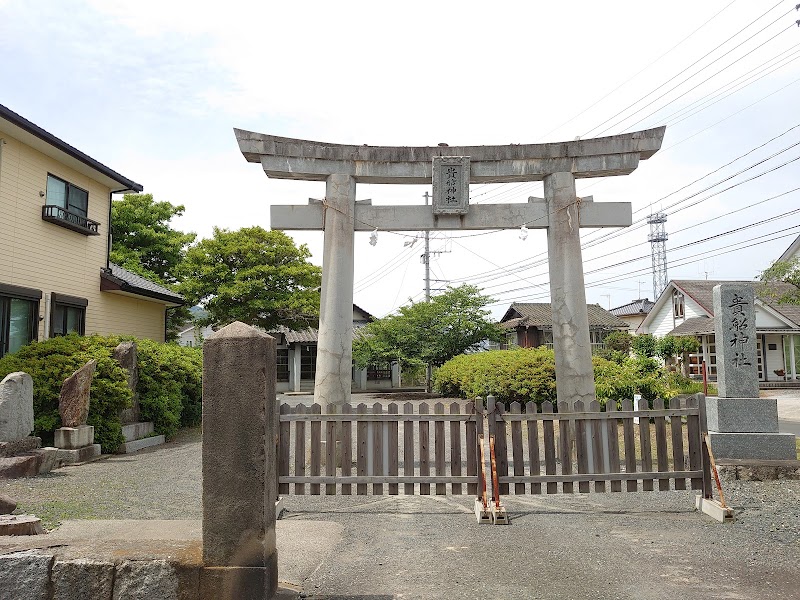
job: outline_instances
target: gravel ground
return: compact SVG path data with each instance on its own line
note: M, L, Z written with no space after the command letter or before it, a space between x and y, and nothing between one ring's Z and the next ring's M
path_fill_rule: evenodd
M736 512L736 522L723 525L695 512L692 492L668 492L506 497L505 504L513 521L508 527L478 525L472 515L472 498L465 496L326 497L292 496L286 497L287 519L331 521L344 525L344 536L335 549L303 583L306 597L332 600L350 598L371 599L496 598L507 599L550 598L645 599L676 598L800 599L800 481L726 482L725 494ZM196 429L185 431L169 444L132 455L115 456L79 467L62 468L44 477L0 482L0 492L17 499L22 510L42 516L50 528L65 518L138 519L193 519L201 517L200 431Z

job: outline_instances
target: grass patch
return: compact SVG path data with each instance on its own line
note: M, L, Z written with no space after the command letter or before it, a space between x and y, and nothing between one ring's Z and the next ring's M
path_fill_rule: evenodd
M53 500L41 502L20 503L15 513L20 514L33 514L42 520L43 526L48 530L52 530L58 527L65 520L94 518L94 514L92 506L82 501L70 501Z

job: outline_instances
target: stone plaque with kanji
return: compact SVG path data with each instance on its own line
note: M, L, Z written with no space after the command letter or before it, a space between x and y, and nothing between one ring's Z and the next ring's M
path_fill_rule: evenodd
M718 284L713 289L718 394L719 398L759 398L759 393L754 294L752 286L746 283Z
M433 161L433 211L434 215L451 214L467 214L469 206L470 157L465 156L456 157L452 156L434 156Z

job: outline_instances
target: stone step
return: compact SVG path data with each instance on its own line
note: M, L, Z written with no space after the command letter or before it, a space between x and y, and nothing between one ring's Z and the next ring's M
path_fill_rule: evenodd
M33 454L23 454L17 456L0 458L0 480L7 478L10 479L36 476L39 472L40 458Z
M80 464L94 460L101 456L101 444L94 444L77 449L58 449L57 458L63 465L73 465Z
M151 422L137 422L128 424L122 426L122 433L126 443L148 437L154 433L154 424Z
M128 453L132 453L145 448L163 444L165 443L165 435L158 435L144 438L123 443L118 450L119 454Z

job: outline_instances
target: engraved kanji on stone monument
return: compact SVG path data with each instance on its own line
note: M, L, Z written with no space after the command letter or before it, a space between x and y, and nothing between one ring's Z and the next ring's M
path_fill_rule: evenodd
M469 156L434 156L432 160L433 168L433 211L434 215L447 214L467 214L469 206L469 192L470 160Z
M723 284L714 287L713 294L715 322L715 333L717 340L717 365L719 398L758 398L758 376L756 355L754 293L751 285L745 283Z

